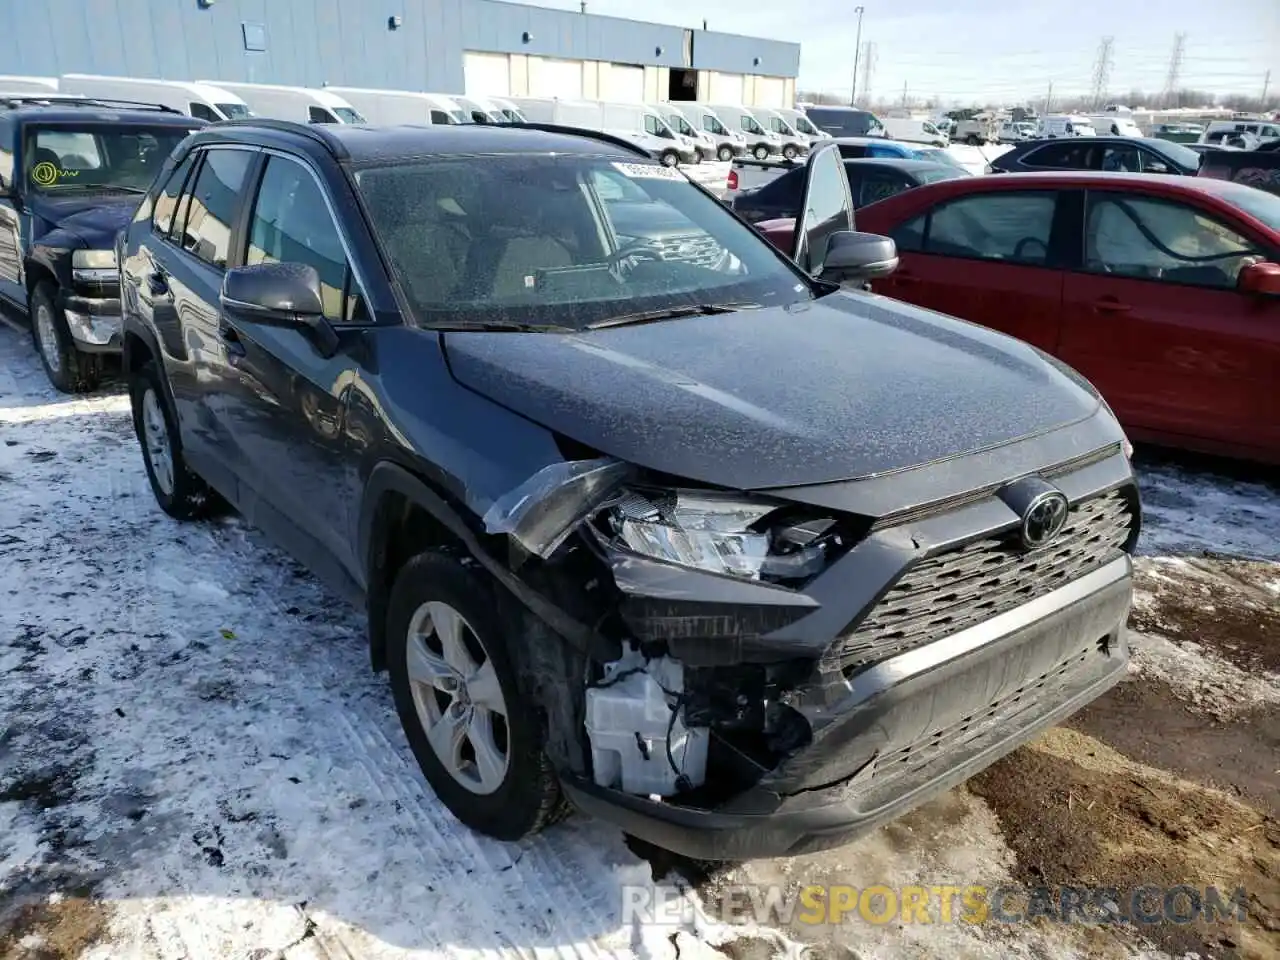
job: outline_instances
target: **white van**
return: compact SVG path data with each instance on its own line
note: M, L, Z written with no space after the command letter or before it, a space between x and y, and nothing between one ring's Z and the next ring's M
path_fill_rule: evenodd
M693 146L680 139L653 108L638 104L608 103L597 101L550 98L513 98L514 103L529 122L562 125L603 132L628 140L665 164L673 166L682 161L691 162L698 156Z
M809 138L799 133L776 109L763 107L750 107L748 109L766 131L775 135L781 140L783 157L789 160L793 160L800 155L808 152L810 148Z
M950 137L930 121L907 118L882 117L881 122L888 136L892 139L904 142L919 143L944 148L950 145Z
M670 102L663 105L666 117L682 116L697 131L709 140L714 147L714 153L721 162L728 162L746 152L746 139L743 134L727 128L716 113L706 105L690 102Z
M693 127L682 113L670 109L670 104L657 104L652 106L675 132L693 145L699 161L718 157L718 143L712 139L710 135ZM732 158L732 151L728 151L728 158Z
M1097 132L1091 120L1087 117L1080 115L1048 115L1041 120L1040 133L1042 137L1049 139L1067 137L1096 136Z
M1130 114L1118 112L1090 116L1088 119L1092 121L1095 129L1099 135L1108 135L1140 138L1145 136Z
M783 143L780 137L766 130L747 107L740 104L708 104L728 129L741 132L745 137L748 149L756 159L765 159L771 154L781 154L783 150Z
M465 95L453 95L452 97L469 116L472 122L479 123L503 124L512 122L499 107L486 97Z
M65 74L59 80L59 92L99 98L159 104L200 119L212 122L249 117L253 115L249 106L241 97L219 86L204 83L77 74Z
M1209 124L1199 138L1199 143L1217 143L1233 135L1248 135L1242 138L1248 144L1255 145L1259 142L1280 138L1280 123L1256 118L1244 120L1240 119L1224 121L1214 121Z
M347 101L326 89L266 84L203 80L201 84L211 84L234 93L246 102L255 116L310 123L353 124L366 123L365 118Z
M9 75L0 75L0 91L11 94L25 93L30 94L51 94L60 92L58 78Z
M506 119L510 123L522 123L526 122L526 118L519 110L514 102L506 98L490 97L486 98Z
M776 112L780 114L798 133L809 138L811 146L814 140L825 139L831 139L831 135L813 124L802 110L790 108L777 108Z
M469 122L469 118L456 101L441 95L421 92L336 86L327 86L326 90L340 97L354 107L371 125L406 125L457 124Z

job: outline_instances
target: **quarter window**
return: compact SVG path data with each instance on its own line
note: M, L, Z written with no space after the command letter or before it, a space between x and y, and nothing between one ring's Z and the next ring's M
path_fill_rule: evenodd
M157 234L167 237L170 233L180 197L188 176L198 155L193 151L173 172L167 184L156 200L152 219L153 229Z
M246 175L254 154L240 150L215 149L207 151L190 196L182 238L182 247L201 260L217 268L226 268L230 247L231 224L238 198L245 186Z
M959 199L932 211L924 244L924 252L937 255L973 258L1045 267L1049 260L1049 247L1056 202L1054 192L1002 192Z
M1233 289L1242 266L1262 256L1263 251L1244 236L1191 206L1157 199L1102 192L1090 192L1087 205L1084 264L1086 271L1121 277Z
M367 312L355 286L338 230L328 210L324 195L309 171L296 162L273 156L269 158L259 188L250 222L246 263L285 262L306 264L314 268L319 276L325 318L335 323L368 321Z

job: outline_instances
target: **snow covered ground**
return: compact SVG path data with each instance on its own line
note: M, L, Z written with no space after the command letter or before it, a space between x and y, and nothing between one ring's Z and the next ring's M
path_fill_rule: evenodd
M685 906L675 922L645 925L624 921L623 886L650 882L651 871L613 827L577 815L529 842L505 845L478 837L458 825L426 788L399 729L384 680L368 672L363 619L238 519L181 526L160 513L150 494L119 385L85 399L66 399L49 388L26 338L0 325L0 956L7 960L86 957L95 960L297 960L432 957L695 958L699 953L762 960L800 953L804 931L725 927L698 919L698 906L715 885L673 887ZM730 880L747 883L997 883L1011 877L1017 860L988 804L962 787L861 843L827 855L739 867ZM1169 559L1157 572L1174 576L1181 552L1206 548L1276 558L1280 524L1274 489L1165 470L1143 478L1152 511L1143 547ZM1031 927L995 932L960 925L890 926L831 933L833 941L863 957L1089 956L1092 948L1058 931ZM1152 675L1183 683L1187 665L1212 680L1218 660L1194 644L1166 638L1150 657ZM1262 702L1273 696L1274 675L1253 692Z

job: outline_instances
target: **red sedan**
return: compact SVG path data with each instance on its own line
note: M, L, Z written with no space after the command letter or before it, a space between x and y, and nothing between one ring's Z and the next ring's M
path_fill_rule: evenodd
M1058 357L1092 381L1136 440L1280 463L1280 197L1240 184L1208 179L1080 172L967 177L919 187L857 211L857 229L894 238L901 262L893 275L872 282L876 292L1007 332Z

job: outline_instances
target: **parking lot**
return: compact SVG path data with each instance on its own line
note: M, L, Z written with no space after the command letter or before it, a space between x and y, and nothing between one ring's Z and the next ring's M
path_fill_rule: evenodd
M577 815L526 843L500 844L462 829L427 788L400 732L384 678L369 673L363 619L237 518L181 527L159 511L148 489L123 390L117 382L83 399L69 399L49 387L26 336L0 326L0 676L0 932L0 958L380 958L449 955L770 958L809 949L821 957L1273 955L1280 926L1280 504L1274 479L1256 472L1227 476L1211 465L1144 458L1139 465L1146 511L1132 630L1136 653L1128 682L976 778L858 843L829 853L725 869L680 861L628 843L615 828ZM1249 897L1245 923L1122 925L911 923L727 923L723 893L740 885L999 885L1243 885ZM657 882L675 888L688 906L677 923L639 923L623 911L626 889Z

